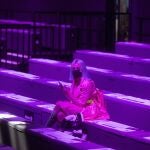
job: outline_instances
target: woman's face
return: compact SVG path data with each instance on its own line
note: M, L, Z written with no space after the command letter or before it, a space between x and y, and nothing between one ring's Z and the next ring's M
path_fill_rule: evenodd
M73 64L72 67L72 74L74 79L77 78L81 78L82 76L82 74L80 64L76 63L77 64Z

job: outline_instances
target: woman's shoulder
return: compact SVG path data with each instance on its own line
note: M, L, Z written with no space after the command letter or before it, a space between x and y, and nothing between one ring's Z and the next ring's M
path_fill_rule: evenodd
M83 86L87 86L94 85L94 81L91 79L87 78L83 78L82 80L82 84Z

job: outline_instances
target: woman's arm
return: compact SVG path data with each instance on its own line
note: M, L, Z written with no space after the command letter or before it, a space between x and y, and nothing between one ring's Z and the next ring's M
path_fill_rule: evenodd
M69 101L70 97L69 96L70 94L69 95L70 91L70 86L63 85L61 82L57 82L59 83L60 90L61 89Z
M95 90L95 85L93 81L91 80L87 80L83 82L81 86L80 84L80 94L79 92L78 97L74 97L70 94L69 96L73 103L80 106L85 106L87 102L91 97L93 93Z

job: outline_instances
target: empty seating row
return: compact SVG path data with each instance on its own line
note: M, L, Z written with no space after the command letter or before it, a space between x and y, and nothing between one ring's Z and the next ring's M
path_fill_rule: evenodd
M39 150L44 149L42 150L47 150L51 148L55 150L60 149L68 150L75 149L81 149L81 147L85 149L89 149L89 148L93 149L98 148L108 148L108 147L97 144L87 141L82 141L78 138L63 132L57 131L54 129L48 128L44 128L39 125L37 126L33 125L30 121L21 117L19 117L11 113L5 111L1 111L0 114L0 122L1 140L1 144L6 144L12 147L16 150L31 150L35 149ZM11 148L7 146L7 147L0 148L2 150L12 150Z
M10 70L3 70L3 72L0 72L0 80L1 82L0 89L11 92L8 94L1 93L0 97L7 99L11 98L12 99L18 103L26 102L24 106L23 104L17 106L21 108L21 107L25 109L26 110L28 110L26 106L27 105L31 106L33 104L42 103L39 101L44 101L53 104L55 104L57 100L61 100L65 99L64 95L58 87L58 81L56 80L49 79L45 78L41 78L38 76L33 75ZM108 110L110 114L112 119L121 123L127 123L132 126L135 126L142 129L149 130L149 122L148 124L150 109L149 110L150 102L150 101L145 99L141 99L136 97L129 96L117 93L107 92L109 91L104 91L104 95L108 108ZM21 97L10 93L14 93L25 96L26 97ZM142 117L140 121L140 119L136 117L137 115ZM140 123L142 119L142 122L147 122L146 124ZM16 109L15 103L13 103L13 104ZM127 112L131 114L128 116ZM5 106L9 107L9 104ZM8 103L12 103L12 100L11 101ZM19 112L21 114L25 114L20 112ZM63 83L66 84L70 84L68 83ZM36 100L34 99L38 99L38 101ZM10 107L12 107L11 104ZM3 103L5 102L4 100ZM42 104L45 105L47 104Z
M132 74L136 74L146 76L150 76L150 59L141 58L128 56L129 55L124 55L108 53L101 52L89 50L76 50L74 54L74 58L82 59L87 65L93 67L106 69L110 69L116 71Z
M143 43L131 42L117 42L116 44L115 51L116 49L116 53L121 54L125 54L131 56L141 57L146 58L150 58L150 45L148 44Z
M29 145L36 148L46 145L45 149L47 150L50 145L55 145L54 142L58 141L63 144L67 142L67 147L70 149L70 145L68 147L68 143L71 143L71 148L75 147L75 149L80 149L82 145L83 149L96 148L101 148L101 144L103 145L107 145L107 147L119 148L124 149L129 149L130 147L138 149L148 149L150 145L149 138L150 133L139 129L138 128L121 123L110 120L109 121L103 120L95 120L91 122L86 122L84 123L88 131L88 138L91 142L87 141L87 144L79 139L65 133L52 129L48 129L44 127L45 122L45 118L48 118L49 113L53 110L54 104L51 104L37 100L27 97L12 93L8 93L1 90L0 99L2 108L6 110L7 107L9 111L15 112L15 115L10 115L2 113L0 117L5 118L16 118L16 109L24 110L29 114L24 113L24 114L19 111L18 115L22 115L22 117L26 117L27 122L35 124L40 127L31 127L25 135L24 131L24 127L25 123L21 120L14 122L15 125L12 130L17 130L17 135L21 141L27 140L30 144ZM15 137L13 147L16 146L17 139ZM113 137L114 141L106 140ZM16 126L17 122L20 126ZM22 145L27 143L23 142ZM36 144L37 141L40 145ZM27 150L26 146L23 147ZM126 106L130 108L130 105ZM46 140L41 140L44 138ZM93 143L98 143L98 145ZM118 114L121 115L121 112ZM24 140L21 139L24 138ZM121 116L124 117L126 116Z
M118 72L108 69L104 69L91 67L87 67L88 71L89 71L89 75L95 82L97 87L102 89L107 90L114 92L122 93L124 94L147 99L150 99L149 88L150 90L150 77L141 76L137 75L124 73ZM70 65L71 64L58 61L51 60L45 59L30 59L29 66L29 72L36 75L43 76L49 78L53 78L59 80L69 81L70 67ZM60 77L60 73L61 71L61 75ZM39 70L40 67L40 72Z

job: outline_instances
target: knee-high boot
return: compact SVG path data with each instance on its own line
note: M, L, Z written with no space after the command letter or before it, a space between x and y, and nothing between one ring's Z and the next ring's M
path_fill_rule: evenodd
M56 113L55 110L53 110L48 120L49 121L47 121L45 126L48 127L52 127L57 121Z

